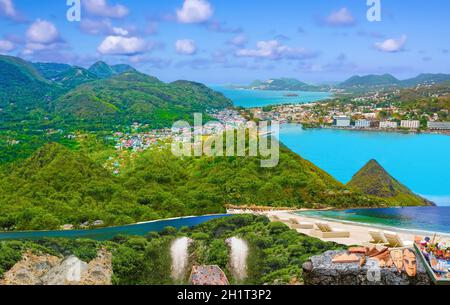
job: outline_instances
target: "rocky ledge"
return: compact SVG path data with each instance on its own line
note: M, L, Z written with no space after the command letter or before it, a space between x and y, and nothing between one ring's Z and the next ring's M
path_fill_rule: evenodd
M21 261L14 265L12 269L5 273L3 279L0 280L0 285L111 285L112 269L112 255L105 249L100 249L95 259L88 263L82 261L74 255L64 258L48 255L37 255L31 252L24 253Z
M399 273L395 267L387 268L380 268L378 260L369 258L366 263L361 267L359 263L332 264L332 260L336 255L344 253L343 251L329 251L319 256L315 256L303 264L303 277L305 285L431 285L432 282L420 260L417 260L417 275L414 277L409 277L405 272Z

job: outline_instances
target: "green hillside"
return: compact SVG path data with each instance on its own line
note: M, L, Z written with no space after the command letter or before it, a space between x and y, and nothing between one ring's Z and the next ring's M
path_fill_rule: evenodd
M63 86L63 87L72 88L78 87L80 85L85 83L94 81L100 79L96 75L81 67L72 67L67 70L57 75L53 79L53 81Z
M379 197L384 198L394 206L415 206L432 205L432 203L414 193L394 178L375 160L371 160L357 173L347 185L349 187L362 192L366 194Z
M52 80L58 75L64 72L65 72L71 68L71 66L67 64L53 63L33 63L34 67L38 70L41 75L48 80Z
M343 82L339 86L340 88L351 89L365 88L388 87L392 87L399 86L401 82L393 76L389 74L384 74L382 75L372 75L358 76L354 76Z
M99 78L108 78L118 73L110 66L104 62L103 61L99 61L99 62L94 63L88 70Z
M125 64L118 64L116 65L112 65L111 67L113 71L117 74L121 74L127 72L137 72L136 69L135 69L129 65Z
M426 74L421 74L416 77L402 81L402 86L407 87L413 87L419 85L433 85L440 84L448 82L450 82L450 74L436 74L424 73Z
M194 112L203 112L209 108L224 108L232 105L231 101L227 99L221 94L216 92L201 84L183 81L168 84L164 83L153 77L136 72L127 72L107 79L88 83L78 87L55 101L52 108L63 116L72 116L77 119L88 120L93 120L97 118L113 120L118 122L131 121L139 121L143 123L150 123L154 126L164 127L171 126L177 119L191 119Z
M115 176L80 152L71 151L58 144L48 144L22 163L5 167L0 174L0 228L8 230L45 229L57 229L61 225L69 223L78 226L87 221L103 220L106 225L118 225L164 218L189 215L199 215L225 212L225 204L244 205L256 204L269 206L294 207L326 207L383 206L387 204L384 200L350 191L346 187L312 164L284 148L282 148L280 164L277 168L261 168L259 158L190 158L182 159L173 156L170 150L152 150L141 154L133 164L119 176Z
M0 108L10 109L13 111L23 112L31 108L47 108L49 102L63 91L61 88L51 83L43 77L33 65L19 58L0 55Z

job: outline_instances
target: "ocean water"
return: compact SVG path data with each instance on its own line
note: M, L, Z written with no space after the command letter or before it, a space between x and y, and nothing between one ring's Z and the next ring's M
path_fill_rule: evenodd
M333 211L317 211L301 212L297 214L343 221L356 222L374 225L382 227L393 227L417 231L424 231L434 233L439 233L450 234L450 207L408 207L404 208L390 208L368 209L357 209Z
M312 92L290 91L276 91L254 90L243 90L235 89L224 86L209 86L213 89L224 94L227 97L233 101L235 106L240 106L245 108L260 107L279 104L301 104L326 99L332 96L331 94L326 92ZM299 95L295 97L285 96L291 94Z
M416 193L442 206L450 206L450 136L431 134L412 134L385 132L354 131L325 129L314 129L304 130L298 124L288 124L281 127L280 140L292 150L329 173L344 184L350 181L353 175L371 159L376 159L389 173ZM297 98L285 98L286 92L240 90L224 87L216 86L215 89L222 92L232 100L235 104L246 108L290 101L294 101ZM329 93L317 93L306 92L299 93L304 102L312 102L328 98Z
M341 182L346 183L351 180L352 176L370 160L375 159L395 178L415 192L431 200L439 205L450 206L450 136L434 134L410 134L387 132L356 131L325 129L311 129L305 130L295 124L282 125L280 132L280 140L292 150L329 173Z

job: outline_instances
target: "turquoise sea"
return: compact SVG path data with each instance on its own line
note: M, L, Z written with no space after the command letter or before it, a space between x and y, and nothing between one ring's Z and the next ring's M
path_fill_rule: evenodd
M450 206L450 136L434 134L410 134L386 132L356 131L325 129L312 129L304 130L300 125L283 125L280 131L280 140L292 150L315 164L329 173L343 183L347 183L357 171L363 167L369 160L376 159L389 173L416 193L428 198L437 204Z
M302 215L316 217L325 218L347 222L352 222L363 223L383 227L393 227L416 231L425 231L433 233L437 233L450 234L450 207L407 207L405 208L390 208L368 209L356 209L332 211L311 211L297 213Z
M299 104L312 102L329 98L332 94L325 92L312 92L290 91L276 91L254 90L247 90L235 89L224 86L209 86L213 89L223 93L227 97L233 101L235 106L240 106L245 108L260 107L279 104ZM292 94L298 95L294 97L288 95Z
M385 132L354 131L327 129L312 129L304 130L301 126L294 124L283 125L280 134L280 140L289 148L303 157L311 161L343 183L347 183L357 171L363 167L371 159L376 159L392 175L415 192L431 200L439 205L445 205L450 206L450 136L433 134L412 134ZM283 103L284 92L235 90L225 87L215 87L233 100L236 105L247 107L266 104ZM327 93L303 93L305 97L309 94L308 102L316 101L326 97Z

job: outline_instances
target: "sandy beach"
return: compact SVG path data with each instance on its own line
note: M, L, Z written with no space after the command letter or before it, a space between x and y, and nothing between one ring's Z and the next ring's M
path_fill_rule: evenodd
M433 237L432 233L427 234L424 232L416 232L399 228L384 228L371 225L339 222L340 221L323 220L316 218L297 215L294 211L280 211L254 212L248 210L244 211L235 210L233 211L228 211L233 214L246 213L252 213L261 215L265 215L273 221L280 221L286 224L292 228L292 225L290 219L295 219L299 222L305 222L313 224L317 222L324 221L328 222L332 228L350 232L350 238L328 238L324 239L315 235L311 229L296 229L299 233L318 238L324 241L331 241L345 245L363 245L368 243L371 239L369 232L371 230L380 230L397 232L404 241L414 241L416 236L428 236ZM443 236L439 235L438 237L440 241L445 241L450 243L450 235Z

